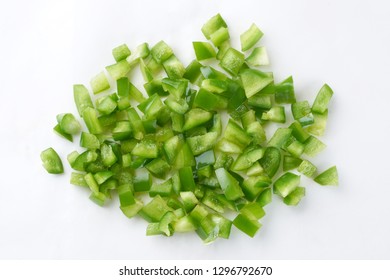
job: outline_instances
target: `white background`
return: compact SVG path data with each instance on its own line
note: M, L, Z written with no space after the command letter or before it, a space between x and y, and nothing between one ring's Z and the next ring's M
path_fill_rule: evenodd
M1 79L0 100L0 175L0 259L390 259L390 197L389 130L390 6L388 1L312 1L308 0L290 1L213 1L209 0L145 1L114 0L109 1L0 1L0 75ZM146 223L140 219L129 220L119 211L117 201L101 209L89 201L86 190L68 184L70 172L65 155L77 148L77 140L73 145L52 133L56 114L64 112L77 112L73 103L72 88L73 83L87 83L91 77L113 62L110 49L125 42L132 48L145 41L152 43L164 39L186 65L194 55L191 42L204 39L200 29L204 22L219 11L229 25L230 34L237 49L239 35L254 22L266 33L259 44L267 47L275 78L278 82L292 73L298 99L312 101L319 88L327 81L336 93L331 103L327 132L322 139L329 147L314 161L321 170L337 163L340 176L340 187L321 187L308 180L304 181L308 195L297 208L288 207L275 197L274 203L266 207L267 216L262 220L263 228L253 240L234 229L229 240L220 240L206 247L195 234L176 235L172 238L145 236ZM50 145L62 155L66 169L65 175L58 176L48 175L41 165L39 153Z

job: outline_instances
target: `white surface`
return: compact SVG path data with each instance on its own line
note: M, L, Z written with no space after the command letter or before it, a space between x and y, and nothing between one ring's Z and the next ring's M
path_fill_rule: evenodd
M388 1L286 1L182 1L118 1L10 1L1 3L0 15L1 37L0 53L2 86L0 94L1 159L0 204L0 259L66 258L71 259L317 259L390 259L390 229L389 124L390 118L388 112L390 97L388 84L390 59L390 6ZM266 33L260 44L267 47L276 81L293 74L298 98L312 100L323 82L330 83L335 93L331 105L326 136L321 139L329 146L314 162L322 169L337 163L340 176L340 188L321 187L307 180L307 196L298 208L285 207L276 197L274 203L266 208L267 215L262 221L264 226L255 238L251 239L234 229L229 240L220 240L206 247L195 235L177 235L173 238L145 237L146 223L140 219L126 220L115 204L101 209L90 202L86 191L69 184L70 168L61 176L49 176L40 165L39 153L51 145L61 154L66 166L66 155L76 147L52 133L56 114L63 112L76 112L72 98L72 83L86 83L105 66L112 63L111 48L125 42L132 48L145 41L152 43L164 39L185 64L194 56L191 41L204 39L199 29L205 21L218 12L225 18L237 48L239 36L253 21Z

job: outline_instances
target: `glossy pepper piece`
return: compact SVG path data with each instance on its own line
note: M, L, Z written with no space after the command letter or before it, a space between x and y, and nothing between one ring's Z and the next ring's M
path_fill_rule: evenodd
M130 50L126 44L123 44L116 47L112 50L112 54L115 60L118 62L122 60L127 58L127 57L131 55L131 51Z
M220 66L229 73L234 76L237 76L239 72L245 61L245 55L238 51L233 48L229 48L225 53L220 62Z
M328 109L328 105L332 96L333 96L333 90L328 86L330 85L325 84L320 90L317 95L312 107L312 111L316 113L322 114Z
M228 200L235 200L245 195L243 193L238 181L225 169L224 168L220 168L215 170L216 175L219 183L225 195Z
M100 72L100 73L93 77L90 82L91 87L94 94L97 94L101 92L110 88L110 85L104 72Z
M90 108L94 108L90 95L87 88L83 85L79 84L74 84L73 89L74 101L80 116L83 116L83 112L85 108L90 107Z
M211 44L207 42L193 42L193 46L197 60L199 61L215 58L216 54L215 50Z
M287 205L294 206L298 205L298 204L305 195L305 188L303 187L297 187L297 188L283 199L283 202Z
M275 99L276 103L284 103L291 104L296 102L293 80L292 76L290 76L280 83L275 85Z
M159 41L156 45L152 47L151 51L150 51L153 58L156 62L160 64L167 60L173 53L172 49L163 41Z
M259 92L272 82L273 82L273 75L270 73L261 72L261 71L253 69L245 69L240 72L240 78L247 98L249 98Z
M333 166L328 169L324 171L316 177L315 176L314 181L321 185L329 185L338 186L338 174L337 167L335 166Z
M48 173L55 174L60 174L64 171L61 159L60 158L56 151L52 148L45 149L47 150L42 151L40 156L44 167Z
M284 198L292 192L297 188L300 182L300 176L297 175L290 172L287 172L277 179L274 184L274 192Z
M263 36L263 32L254 24L252 24L249 29L242 34L241 34L240 38L241 44L241 49L242 51L246 51L253 47L261 38Z
M259 161L261 165L266 173L271 178L275 175L279 168L281 160L281 153L279 149L271 146L266 148L264 155Z
M254 48L252 52L246 59L246 61L249 65L254 66L264 66L269 65L269 60L267 52L265 47L263 45L262 47L258 47Z
M227 26L226 22L224 20L220 14L218 13L207 21L203 26L201 29L202 32L207 39L210 39L210 37L213 33L217 31L221 28L223 27L226 28Z

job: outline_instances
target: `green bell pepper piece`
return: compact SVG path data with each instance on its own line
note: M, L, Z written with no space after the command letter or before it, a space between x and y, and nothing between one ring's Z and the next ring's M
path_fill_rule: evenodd
M210 39L210 36L217 31L222 27L227 27L227 25L226 23L219 13L218 13L207 21L203 26L201 30L204 35L207 39Z
M207 122L211 119L212 119L213 115L212 113L199 108L194 108L192 109L186 113L185 118L183 129L183 131L185 131L203 124Z
M54 128L53 126L53 131L58 135L66 139L71 142L73 142L73 136L70 134L64 132L61 127L60 124L57 124Z
M295 120L298 120L306 116L311 113L311 110L310 105L308 101L303 101L299 102L293 103L291 105L291 109L293 116Z
M325 111L325 112L321 114L317 113L313 113L314 121L314 123L307 128L307 131L312 134L317 136L321 136L324 134L326 127L328 115L328 110Z
M219 168L215 170L215 171L217 178L223 192L228 200L235 200L239 198L244 196L244 193L243 193L238 181L225 169L223 168Z
M305 195L305 188L303 187L297 187L296 189L283 199L283 201L286 205L295 206L298 204Z
M187 137L187 142L192 152L195 156L199 155L213 148L213 147L216 143L218 138L218 134L215 132L210 132L203 135L196 136L188 138Z
M104 131L103 130L99 121L98 116L98 115L95 109L90 107L86 107L83 111L83 118L86 125L90 133L95 134L100 134Z
M114 175L115 174L111 171L107 170L103 171L100 171L93 175L96 182L100 185L101 185Z
M246 178L243 182L242 187L243 193L244 191L245 196L249 201L253 201L259 194L267 188L269 187L272 182L270 178L268 176L264 175L258 175L260 176L255 176Z
M188 81L185 79L179 79L163 78L161 82L163 90L168 92L177 100L182 98L185 94L187 90L188 86Z
M162 85L162 81L160 80L152 80L152 81L145 83L144 86L145 90L149 96L151 96L157 93L160 96L167 96L168 94L164 89Z
M184 66L175 55L172 55L166 60L162 63L165 71L169 78L175 79L179 79L182 78L185 73L186 70Z
M185 191L187 192L180 192L180 198L182 199L184 206L185 210L187 213L191 212L198 203L198 199L196 197L193 192L189 191Z
M172 208L168 207L164 199L161 198L161 196L157 195L154 198L139 211L139 215L147 221L152 222L159 222L164 215L168 212L173 210Z
M315 156L326 148L326 145L317 138L313 136L311 136L304 142L305 146L304 153L311 157Z
M278 128L268 143L268 146L271 147L275 147L279 148L283 147L286 142L290 137L292 132L292 129L288 128Z
M194 166L195 166L196 163L193 155L188 143L184 143L181 147L177 155L174 164L173 162L173 166L177 169L179 169L183 167Z
M150 52L154 60L159 64L161 64L169 58L173 53L172 49L163 41L159 41L155 46L153 46Z
M149 191L152 183L152 179L148 171L144 168L141 168L136 170L135 175L133 181L133 185L135 193L136 192L142 192Z
M245 69L240 72L240 77L243 87L244 88L246 97L249 98L259 92L263 89L268 85L273 82L273 77L272 73L268 73L262 72L258 70L252 69Z
M140 90L134 86L130 81L129 84L129 93L130 97L131 97L138 102L141 103L145 101L145 98Z
M249 98L248 99L248 103L249 105L260 109L269 110L272 108L272 97L271 95L263 94L260 92L256 94L255 94Z
M225 54L228 49L231 48L231 45L229 40L227 40L223 42L218 47L218 51L216 57L217 60L221 60Z
M298 121L295 121L288 127L293 130L292 131L291 133L299 142L304 143L310 136L310 134L306 132Z
M176 157L184 143L184 141L182 135L176 135L165 141L163 145L163 149L165 153L166 159L167 157L168 162L172 164L176 158Z
M170 169L170 165L164 160L160 158L157 158L145 165L145 168L149 170L155 177L163 179L164 178L165 178Z
M129 73L132 68L132 64L127 61L127 58L116 63L105 67L110 76L115 80L117 80L120 78L124 77Z
M90 194L89 199L95 203L96 204L102 207L103 207L105 203L107 198L106 195L100 192L96 193L91 193L91 196Z
M81 116L83 116L83 112L85 108L89 107L94 108L90 95L87 88L83 85L79 84L74 84L73 87L74 100L79 114Z
M74 116L74 115L70 113L65 113L67 114L61 114L57 115L57 121L61 129L64 133L72 135L77 134L81 131L81 126L80 124Z
M312 112L322 114L328 109L328 105L332 96L333 96L333 91L326 83L320 90L317 95L312 107Z
M298 165L297 171L306 176L310 178L313 177L317 169L311 162L307 160L303 160L299 166Z
M134 204L123 207L120 207L121 210L126 217L131 218L137 215L137 214L143 207L143 202L137 199L135 199L135 203Z
M194 191L195 187L195 183L193 174L192 167L190 166L186 166L179 169L178 174L179 172L180 183L183 191Z
M284 198L292 192L297 188L300 182L300 176L297 175L289 172L286 172L274 182L274 192Z
M263 36L263 32L254 24L252 24L249 29L242 34L241 34L240 38L241 44L241 49L242 51L246 51L253 47L261 38Z
M158 195L162 197L167 197L171 196L173 192L173 188L172 179L168 179L168 180L160 184L155 183L154 185L153 183L149 191L149 195L152 197L154 197Z
M271 179L276 173L278 171L281 160L281 154L279 149L271 146L266 148L264 155L259 161L264 170Z
M262 166L261 166L259 162L255 162L252 166L245 171L246 175L249 176L255 176L260 175L264 173L264 170Z
M294 141L286 147L286 149L292 156L296 157L300 157L304 151L305 145L298 141Z
M314 181L321 185L329 185L338 186L338 174L337 167L335 166L333 166L331 167L320 174L316 177L315 176Z
M118 187L118 194L121 208L122 207L124 207L129 206L135 204L135 200L134 197L130 184L125 184Z
M257 232L261 227L262 226L256 219L252 219L243 214L239 214L233 221L233 224L240 230L246 234L251 237L254 237Z
M283 159L283 171L288 171L297 168L301 164L302 160L302 159L291 156L285 155Z
M154 141L150 139L145 139L138 143L137 143L133 150L131 152L133 156L138 156L144 158L157 158L159 154L158 147L155 141Z
M267 52L265 47L263 45L262 47L258 47L254 48L252 52L246 59L246 61L249 65L254 66L264 66L269 65L269 60Z
M73 172L71 173L70 184L77 186L84 187L88 187L88 185L85 180L84 178L85 174Z
M110 85L104 72L100 72L100 73L93 77L90 82L91 87L94 94L97 94L101 92L110 88Z
M213 44L213 45L217 47L221 46L224 42L230 39L230 36L227 28L226 27L222 27L210 35L210 40Z
M237 158L233 163L231 167L231 170L236 171L241 171L247 169L253 165L256 162L263 157L265 150L266 149L260 148L256 148L245 152L237 157Z
M292 75L280 83L275 85L275 91L276 89L275 96L275 102L278 103L284 103L291 104L296 102L294 87Z
M263 113L261 117L262 120L275 122L280 123L285 123L286 121L285 110L283 106L275 106L268 110L268 111Z
M216 53L215 50L211 44L207 42L193 42L193 46L197 60L200 61L205 60L216 57Z
M237 76L239 72L245 61L245 55L240 52L232 48L229 48L225 53L220 62L220 66L229 73L234 76Z
M190 81L190 83L194 84L195 85L200 85L200 84L203 79L203 78L202 74L200 70L203 66L198 60L194 60L186 67L186 71L184 75L183 74L183 78Z
M123 44L116 47L112 50L112 54L115 60L116 61L118 62L122 60L127 58L127 57L131 55L131 51L130 50L126 44Z
M226 109L228 105L228 99L224 97L210 92L203 88L201 88L198 92L194 100L193 106L196 107L201 108L207 111L213 111L217 110Z
M52 147L49 148L41 152L40 156L44 167L48 173L53 174L60 174L64 172L62 161L57 153Z
M256 200L256 202L260 204L260 206L264 207L266 205L272 202L272 192L271 188L266 188L268 189L263 190L259 195Z

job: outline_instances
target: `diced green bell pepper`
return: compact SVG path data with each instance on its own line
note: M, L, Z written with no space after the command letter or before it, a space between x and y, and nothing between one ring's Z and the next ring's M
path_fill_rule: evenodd
M263 32L254 24L252 24L249 29L242 34L241 34L240 38L241 44L241 49L242 51L246 51L253 47L261 38L263 36Z
M273 77L272 73L268 73L262 72L258 70L252 69L245 69L240 72L240 78L247 98L251 97L262 90L263 89L268 85L273 82Z
M206 60L211 58L215 58L216 54L215 50L211 44L207 42L193 42L193 46L197 60L199 61Z
M218 13L207 21L203 26L201 30L204 35L207 39L210 39L210 36L217 31L222 27L227 27L227 25L226 23L219 13Z
M215 170L215 171L218 181L225 195L228 200L235 200L245 195L243 193L238 181L225 169L223 168L219 168Z
M130 54L131 56L131 52L130 50L126 44L123 44L116 47L112 50L112 54L114 58L117 62L127 58Z
M297 187L297 188L283 199L283 200L286 205L295 206L298 204L305 195L305 188L303 187Z
M245 61L245 55L238 51L233 48L229 48L225 53L220 62L220 66L229 73L234 76L237 76L239 72Z
M320 174L316 177L315 176L314 181L321 185L329 185L338 186L338 174L337 167L335 166L333 166L331 167Z
M333 96L333 91L326 83L320 90L317 95L312 107L312 112L322 114L328 109L328 105L332 96Z
M281 154L279 149L271 146L266 148L264 155L259 161L264 170L268 175L271 178L275 175L279 168L281 160Z
M64 172L62 161L56 151L52 148L49 148L41 152L40 156L44 167L48 173L53 174L60 174Z
M85 108L89 107L93 108L94 107L89 93L87 88L83 85L79 84L75 84L73 87L74 100L78 111L80 116L83 116L83 112Z
M275 91L276 89L275 96L275 102L278 103L284 103L291 104L296 102L294 87L292 75L280 83L275 85Z
M269 65L269 60L267 52L265 47L263 45L262 47L258 47L254 48L252 52L246 59L246 61L249 65L254 66L264 66Z
M287 196L297 188L300 182L300 176L297 175L289 172L286 172L274 182L274 192L284 198Z

